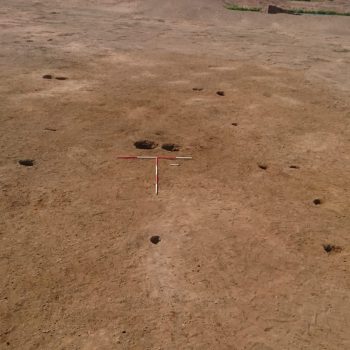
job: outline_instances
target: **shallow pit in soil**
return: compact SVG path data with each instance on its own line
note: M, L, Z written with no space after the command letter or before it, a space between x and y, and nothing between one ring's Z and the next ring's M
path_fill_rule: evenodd
M162 149L172 152L174 152L179 151L180 147L181 146L174 144L170 143L166 143L162 145Z
M324 251L328 253L328 254L333 253L339 253L343 250L342 249L340 246L338 246L331 244L323 244L323 247Z
M161 240L160 236L156 235L154 237L153 235L150 239L150 242L153 244L158 244Z
M134 143L134 146L138 149L153 149L157 147L158 145L158 144L152 141L148 140L139 140Z
M24 160L19 160L18 163L23 166L33 166L34 164L34 160L28 159L22 159Z

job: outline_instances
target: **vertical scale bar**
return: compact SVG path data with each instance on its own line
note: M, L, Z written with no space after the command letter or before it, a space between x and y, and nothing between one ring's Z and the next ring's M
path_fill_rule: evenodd
M158 157L155 158L156 162L155 173L156 177L155 190L156 195L158 195Z

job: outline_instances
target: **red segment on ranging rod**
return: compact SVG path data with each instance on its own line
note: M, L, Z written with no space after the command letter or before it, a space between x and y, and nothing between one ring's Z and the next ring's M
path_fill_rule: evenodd
M186 157L178 156L117 156L118 159L155 159L155 192L157 196L158 194L159 180L159 159L173 160L176 159L192 159L192 157L190 157L184 156Z

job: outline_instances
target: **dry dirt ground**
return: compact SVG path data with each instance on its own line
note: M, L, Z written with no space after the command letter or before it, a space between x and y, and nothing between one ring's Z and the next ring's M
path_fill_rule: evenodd
M350 106L350 18L338 17L273 15L227 11L221 0L77 1L0 0L0 243L0 349L108 350L113 349L224 349L249 350L350 349L350 212ZM182 155L194 157L176 167L165 160L160 163L160 194L154 195L154 162L116 159L123 155ZM146 138L160 144L155 150L137 150L132 143ZM169 153L158 147L166 141L180 145L180 152ZM34 159L33 167L17 164L20 159ZM160 235L161 241L156 246L150 242L151 235ZM324 250L326 243L337 247L329 253ZM53 79L42 79L49 73Z

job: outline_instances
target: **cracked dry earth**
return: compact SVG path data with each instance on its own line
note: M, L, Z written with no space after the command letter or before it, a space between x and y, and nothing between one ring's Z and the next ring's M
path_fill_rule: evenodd
M350 31L349 18L242 13L225 10L222 0L81 1L33 1L0 1L0 282L0 348L24 350L45 349L72 350L146 349L335 350L350 349L350 246L349 242L350 128ZM194 157L186 161L160 161L160 193L154 196L154 161L142 160L118 160L118 155L177 155ZM135 149L135 141L154 141L150 149ZM162 149L163 144L174 144L176 149Z

